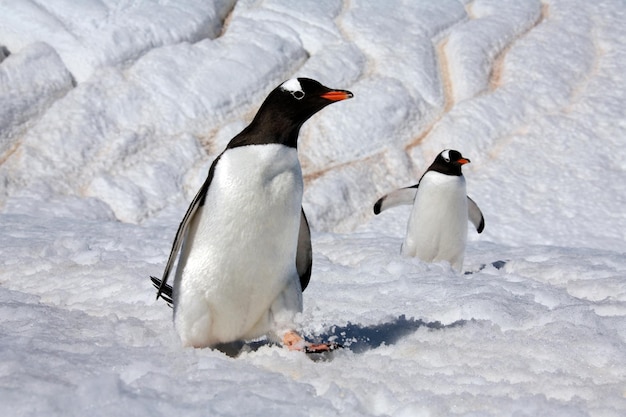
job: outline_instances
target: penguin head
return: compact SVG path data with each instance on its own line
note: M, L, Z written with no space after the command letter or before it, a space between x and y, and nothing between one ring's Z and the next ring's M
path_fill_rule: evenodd
M349 91L328 88L317 81L307 78L296 78L283 82L270 93L262 104L250 125L229 143L228 148L253 144L279 143L296 148L298 135L300 128L309 118L329 104L351 98L353 94Z
M264 104L267 104L277 108L287 116L295 123L302 124L316 113L328 105L340 101L354 97L350 91L333 89L327 87L315 80L307 78L294 78L284 82L273 91L269 95Z
M471 161L467 158L463 157L461 153L455 150L445 149L436 158L428 170L430 171L434 171L449 175L462 176L461 166Z

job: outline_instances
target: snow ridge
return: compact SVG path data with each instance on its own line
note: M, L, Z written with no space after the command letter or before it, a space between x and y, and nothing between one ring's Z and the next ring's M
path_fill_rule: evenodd
M498 415L616 416L625 414L624 379L626 372L626 159L624 109L626 101L626 14L622 0L526 0L418 0L391 7L382 1L302 0L158 0L26 0L0 2L0 315L0 396L6 416L100 414L110 416L210 415L341 416ZM354 98L315 115L300 131L299 156L305 177L304 206L312 229L313 273L298 323L311 340L332 340L345 346L331 355L313 357L280 349L264 340L234 346L232 351L183 349L172 327L170 308L155 299L148 276L161 274L176 227L217 154L251 119L269 91L293 77L312 77L331 87L352 90ZM469 193L485 214L485 232L469 234L463 275L444 263L429 264L399 255L410 207L397 207L373 216L373 202L393 189L414 184L439 151L456 148L473 161L463 167Z

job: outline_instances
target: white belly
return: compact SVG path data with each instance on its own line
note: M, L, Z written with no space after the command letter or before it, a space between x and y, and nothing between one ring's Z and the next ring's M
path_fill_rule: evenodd
M303 308L295 261L303 188L301 171L296 149L274 144L241 147L227 150L218 161L204 204L196 214L182 249L174 285L175 325L185 345L206 346L262 336L278 320L289 321L294 314Z
M420 182L408 224L406 237L402 249L402 253L407 256L415 256L426 262L448 261L456 269L461 271L463 262L467 236L468 211L465 181L463 176L449 176L434 172L428 172Z

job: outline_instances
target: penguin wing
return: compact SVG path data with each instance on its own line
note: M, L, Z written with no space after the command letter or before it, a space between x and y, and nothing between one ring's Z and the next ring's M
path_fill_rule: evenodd
M481 233L484 229L485 223L483 215L481 211L475 202L468 196L468 215L469 219L475 227L478 233Z
M161 280L151 277L152 281L155 286L155 279L159 281L157 293L157 300L160 296L165 295L164 299L171 304L172 296L172 287L166 283L179 251L186 236L188 227L197 211L204 203L208 189L212 180L215 167L221 155L213 161L206 180L192 201L179 226L172 246L168 260Z
M385 210L400 205L413 204L417 191L419 184L417 184L410 187L407 187L396 190L384 196L377 201L374 206L374 212L376 215Z
M296 268L300 279L301 289L303 292L308 285L312 270L312 250L310 230L308 222L303 208L301 208L301 215L296 258Z

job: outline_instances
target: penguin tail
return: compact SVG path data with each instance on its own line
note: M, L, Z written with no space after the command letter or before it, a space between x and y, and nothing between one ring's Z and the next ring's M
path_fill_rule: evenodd
M173 308L172 288L170 285L166 284L161 287L162 280L153 276L150 277L154 287L158 290L160 289L160 293L157 294L157 300L159 297L166 301L169 306Z

